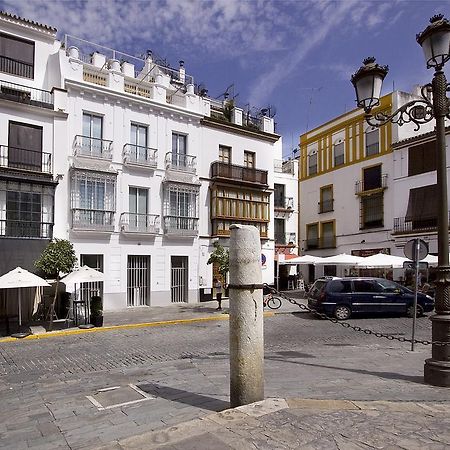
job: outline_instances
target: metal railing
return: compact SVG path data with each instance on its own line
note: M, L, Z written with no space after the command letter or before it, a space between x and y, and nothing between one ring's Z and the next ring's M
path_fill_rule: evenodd
M223 163L225 162L216 161L211 164L211 178L223 178L240 182L254 183L256 184L267 185L267 181L268 171L231 164Z
M0 236L4 237L21 238L31 238L52 239L53 234L53 223L45 222L37 222L20 220L0 219Z
M275 245L295 245L296 243L296 233L289 232L291 233L275 233Z
M318 203L318 207L319 213L332 212L334 207L334 199L329 199L331 200L324 200Z
M74 141L74 156L85 156L98 158L112 160L112 141L103 139L90 137L88 136L76 135Z
M0 80L0 98L30 105L49 109L53 109L54 100L53 99L53 93L48 91L30 87L18 84Z
M393 233L404 233L427 232L437 232L437 216L428 216L424 217L399 217L394 219ZM450 211L449 213L449 219L450 217Z
M194 173L196 172L196 156L191 155L168 152L165 156L165 165L166 169L176 170Z
M72 208L72 229L79 230L108 231L114 231L114 211L106 211L100 210L86 209Z
M355 194L359 194L375 190L386 189L387 187L387 182L388 174L382 174L378 181L376 182L365 183L364 180L360 180L355 183Z
M153 214L142 214L126 212L120 215L120 228L122 232L138 233L147 234L158 234L160 229L160 216Z
M164 234L190 235L194 235L198 234L198 218L168 215L164 217Z
M279 199L275 198L274 203L274 208L276 209L280 209L293 210L294 206L294 201L293 197L286 197Z
M1 145L0 148L0 167L18 168L18 169L51 174L52 172L52 154L33 150Z
M27 78L32 79L34 78L34 65L30 63L26 63L22 61L4 56L0 56L0 72L2 72Z
M157 149L141 146L134 144L125 144L123 148L123 160L125 164L136 165L150 167L157 167Z

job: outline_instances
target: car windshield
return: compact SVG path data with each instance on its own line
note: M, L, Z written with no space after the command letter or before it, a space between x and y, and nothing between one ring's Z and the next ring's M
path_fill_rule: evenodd
M317 280L312 287L309 293L309 296L313 298L317 298L322 290L326 284L326 281L324 280Z

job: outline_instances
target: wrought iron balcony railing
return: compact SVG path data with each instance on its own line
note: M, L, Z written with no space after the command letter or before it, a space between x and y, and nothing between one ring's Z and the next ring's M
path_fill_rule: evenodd
M142 214L125 212L121 214L120 219L120 228L122 232L127 233L154 234L158 234L160 229L160 216L153 214Z
M88 136L76 135L74 141L74 156L84 156L97 158L101 159L112 160L112 141L103 139L90 137Z
M72 229L77 230L107 231L114 231L114 211L109 211L86 209L72 208Z
M53 234L53 223L45 222L38 222L19 220L2 219L0 222L0 237L23 238L31 238L52 239Z
M294 206L294 201L293 197L285 197L283 198L275 198L274 203L274 208L276 209L293 210Z
M275 233L275 245L281 245L294 246L296 243L296 233L295 233L289 232L291 233Z
M257 184L267 186L267 179L268 171L231 164L225 163L220 161L216 161L211 164L211 179L223 179L229 181L233 181L241 183L246 183Z
M320 213L332 212L334 209L334 199L329 199L331 200L324 200L318 203L319 214Z
M406 234L410 233L425 232L437 232L437 217L427 216L425 217L404 217L394 218L393 233L400 234L404 233ZM450 217L450 211L449 213L449 219Z
M9 100L49 109L53 109L53 95L51 92L5 81L0 79L0 99Z
M52 154L33 150L25 149L9 146L0 146L0 167L4 167L13 168L30 171L51 174L52 172Z
M355 194L360 195L370 191L383 190L387 188L387 179L388 175L383 173L378 180L369 182L365 182L364 180L360 180L355 183Z
M168 215L164 217L164 233L168 234L184 236L196 236L198 233L198 223L199 219L197 218Z
M168 152L165 156L165 164L166 170L173 170L194 173L196 172L196 156L191 155Z
M12 58L5 56L0 56L0 72L2 72L27 78L34 79L34 68L33 64L28 63Z
M129 165L135 165L144 167L153 168L157 167L157 149L141 146L134 144L125 144L123 150L123 160L124 164Z

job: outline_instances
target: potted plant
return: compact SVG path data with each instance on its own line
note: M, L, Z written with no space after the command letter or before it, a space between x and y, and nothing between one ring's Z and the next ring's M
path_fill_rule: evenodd
M103 319L102 300L100 296L94 296L91 298L90 307L90 323L96 327L99 327L103 326Z

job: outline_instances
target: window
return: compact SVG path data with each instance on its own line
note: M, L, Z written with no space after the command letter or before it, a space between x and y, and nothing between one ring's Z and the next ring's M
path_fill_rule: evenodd
M319 231L317 222L316 224L310 224L306 226L306 232L307 240L306 245L308 250L313 249L317 249L319 246L318 235L319 237L318 231Z
M248 168L255 168L255 153L253 152L248 151L244 151L244 166Z
M89 113L84 112L83 115L82 134L83 132L82 145L83 149L87 150L91 155L95 155L100 156L102 153L103 121L103 117L99 116Z
M32 192L26 192L6 191L6 235L17 237L41 237L41 194Z
M131 132L130 141L132 145L130 147L130 155L134 160L139 161L147 161L148 157L147 153L148 151L147 147L147 143L148 127L146 126L131 123Z
M148 189L133 187L129 187L129 225L131 229L141 230L145 230L147 228L148 216L147 218L148 210Z
M172 135L172 165L176 167L187 167L187 161L186 157L187 153L187 137L186 135L173 132Z
M170 184L166 185L164 197L164 208L165 224L166 228L178 230L197 230L198 209L197 205L198 187L195 186Z
M361 229L370 228L383 227L384 218L383 207L383 193L379 193L364 197L361 197Z
M277 208L284 208L286 207L285 196L285 185L278 184L274 184L274 207Z
M379 153L379 131L378 129L374 129L374 130L366 132L366 156L368 156L375 155Z
M340 165L344 164L344 151L345 145L344 147L344 142L341 142L334 145L334 166L336 167Z
M412 222L412 229L418 229L435 228L437 225L438 203L437 185L428 185L417 188L411 189L410 188L408 205L405 220L408 222Z
M382 286L375 282L370 280L354 280L354 292L359 293L365 293L372 292L376 293L378 292L382 292L383 290Z
M231 164L231 147L223 146L224 145L219 145L219 161L226 164Z
M42 165L42 127L9 121L8 148L8 167L11 167L41 172L43 168Z
M77 170L73 172L72 176L71 193L71 204L73 215L73 224L83 226L93 225L96 226L113 226L113 221L115 209L115 195L116 175L99 173L94 173Z
M6 73L32 79L34 78L34 42L25 40L6 34L0 33L0 71Z
M408 176L413 176L418 174L430 172L436 170L437 165L436 160L436 141L434 140L425 143L410 147L408 150Z
M334 248L336 245L335 233L334 228L335 224L334 220L329 222L325 222L321 223L321 248Z
M328 292L333 293L350 293L352 292L351 281L349 280L332 280L334 281L330 281L327 287Z
M286 244L285 227L285 220L281 219L275 219L274 224L275 243L281 245Z
M308 160L308 175L312 175L317 174L317 168L318 170L317 163L317 153L313 153L309 155Z
M97 295L103 297L103 282L90 282L88 283L80 283L80 299L87 301L89 301L93 295ZM98 271L103 273L103 254L80 254L80 265L83 266L85 265Z
M320 192L320 194L319 213L323 213L333 211L333 186L331 185L329 186L321 187Z
M363 179L364 191L370 191L368 190L378 189L382 187L382 182L381 165L375 166L363 169Z

